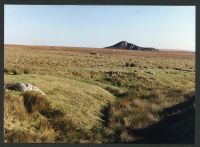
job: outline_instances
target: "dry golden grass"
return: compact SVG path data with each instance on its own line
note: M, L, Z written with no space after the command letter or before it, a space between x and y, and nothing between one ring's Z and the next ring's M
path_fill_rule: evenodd
M4 102L4 142L8 142L13 143L13 142L18 143L28 143L26 142L32 143L53 142L54 142L55 136L56 134L49 123L47 118L43 117L42 115L38 113L34 113L31 115L28 114L23 104L23 98L19 96L15 96L6 92L5 91Z
M32 92L25 92L21 95L23 96L24 105L25 107L27 112L30 113L37 111L41 112L42 111L48 110L50 106L49 107L50 103L45 96L41 95L40 93Z

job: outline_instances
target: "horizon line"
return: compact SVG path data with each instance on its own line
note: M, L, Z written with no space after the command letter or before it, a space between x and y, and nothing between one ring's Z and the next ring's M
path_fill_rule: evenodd
M4 46L8 45L12 45L15 46L13 45L20 46L35 46L50 47L64 47L79 48L89 48L100 49L104 49L107 47L95 47L87 46L89 47L85 46L74 46L60 45L53 45L41 44L43 45L39 44L38 45L34 44L18 44L14 43L16 44L8 43L4 43ZM172 49L160 48L154 48L162 51L178 51L182 52L180 51L187 52L196 52L196 50L191 50L187 49L189 50L185 49L174 49L170 48Z

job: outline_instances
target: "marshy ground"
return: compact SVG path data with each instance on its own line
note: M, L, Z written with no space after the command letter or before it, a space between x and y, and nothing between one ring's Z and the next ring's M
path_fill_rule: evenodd
M6 45L4 49L4 84L17 82L30 83L40 88L47 95L43 96L31 92L27 93L9 90L4 90L4 132L5 142L40 142L45 143L49 142L68 143L187 143L185 144L194 143L194 131L195 67L195 53L190 52L164 51L155 52L147 51L134 51L111 49L79 48L62 47L28 46Z

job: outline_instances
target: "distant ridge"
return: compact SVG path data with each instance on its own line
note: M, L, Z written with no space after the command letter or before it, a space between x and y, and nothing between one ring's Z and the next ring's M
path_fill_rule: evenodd
M135 45L131 43L129 43L126 41L121 41L111 46L107 47L104 48L108 48L119 49L131 50L135 50L148 51L160 51L158 49L147 47L142 47Z

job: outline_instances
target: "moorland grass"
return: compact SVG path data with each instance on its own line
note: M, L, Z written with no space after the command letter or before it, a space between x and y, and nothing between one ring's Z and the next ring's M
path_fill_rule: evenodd
M181 112L181 116L177 113L173 114L173 119L176 121L171 124L167 122L168 113L163 113L166 109L179 108L179 104L187 102L191 97L188 95L195 90L195 74L194 53L184 52L155 52L129 51L113 50L74 48L27 46L5 46L4 79L5 83L19 82L32 83L41 89L46 94L45 98L31 93L26 95L28 103L23 104L23 100L20 92L7 91L4 96L5 113L4 114L5 130L12 126L16 129L5 132L7 142L56 142L79 143L155 143L156 133L161 134L160 130L166 131L163 127L171 130L178 130L178 132L170 134L171 142L176 143L191 143L194 137L191 125L194 125L194 112L190 104L187 111L181 107L177 112ZM13 76L10 72L15 66L23 72ZM167 142L167 136L159 135L161 136L157 142ZM48 107L40 108L40 102L45 105L48 98ZM41 132L41 136L35 136L36 132L35 127ZM12 122L13 114L17 118L13 124ZM21 109L13 108L14 105L18 105ZM34 112L29 114L26 107ZM16 48L18 52L15 54L12 53ZM8 94L11 94L14 99L10 99ZM9 113L11 108L15 114ZM43 138L48 132L50 136ZM12 134L19 134L21 131L21 136ZM28 139L22 136L30 136ZM19 126L23 123L23 128ZM184 131L180 128L185 127ZM19 116L20 112L23 117ZM181 134L182 130L185 133ZM187 117L180 117L183 115ZM30 118L25 120L24 118Z
M35 85L41 89L48 97L51 103L53 108L58 109L69 114L70 119L72 119L74 123L80 127L81 128L87 129L92 128L94 124L98 124L98 123L100 119L100 112L101 108L109 102L110 102L114 101L114 97L110 93L103 89L97 86L91 85L73 80L52 76L29 74L27 75L22 75L24 76L18 75L14 76L10 75L5 75L4 80L9 83L12 82L18 82L31 83Z

